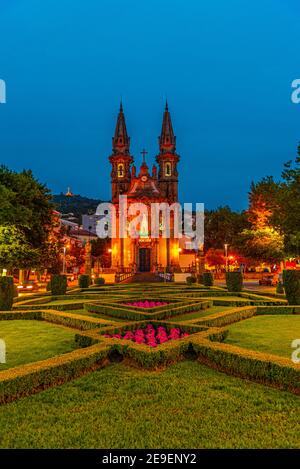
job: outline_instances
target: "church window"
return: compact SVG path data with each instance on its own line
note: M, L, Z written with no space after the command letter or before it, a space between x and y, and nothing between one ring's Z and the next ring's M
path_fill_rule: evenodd
M165 176L171 176L171 163L167 162L165 165Z
M118 171L117 169L118 177L123 177L124 175L124 166L122 163L118 165Z

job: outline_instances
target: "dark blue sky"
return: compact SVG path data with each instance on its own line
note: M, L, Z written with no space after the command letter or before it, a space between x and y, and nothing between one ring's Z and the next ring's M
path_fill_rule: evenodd
M180 155L180 197L182 202L204 202L209 209L226 203L239 210L245 207L250 182L268 174L279 176L284 162L295 157L297 144L300 139L300 105L291 104L291 81L300 77L300 37L299 18L300 8L298 0L150 0L0 0L0 78L7 82L7 104L0 106L0 162L16 170L31 168L36 176L55 192L65 191L69 184L75 193L108 199L110 195L110 167L108 161L119 102L122 95L133 154L137 163L141 161L140 151L144 147L149 151L148 160L151 164L157 152L157 140L160 130L164 102L167 95L177 138L177 148Z

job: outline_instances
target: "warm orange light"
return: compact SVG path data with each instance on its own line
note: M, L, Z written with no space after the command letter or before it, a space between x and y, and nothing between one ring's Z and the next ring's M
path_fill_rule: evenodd
M182 248L178 248L178 253L181 253L182 252Z
M108 250L108 253L112 253L112 249L110 247Z

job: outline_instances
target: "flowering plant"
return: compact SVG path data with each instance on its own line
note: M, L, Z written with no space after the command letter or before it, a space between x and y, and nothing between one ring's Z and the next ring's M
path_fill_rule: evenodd
M176 340L190 335L187 333L182 331L180 328L176 327L171 328L168 333L165 327L159 325L156 329L152 324L148 324L146 327L138 329L134 331L127 331L123 334L119 333L110 335L111 334L105 334L104 337L131 340L139 344L145 344L150 346L155 347L160 344L167 342L171 340Z
M164 306L168 304L167 302L157 301L153 301L143 300L145 301L130 302L124 303L124 305L129 306L135 306L141 308L151 308L160 306Z

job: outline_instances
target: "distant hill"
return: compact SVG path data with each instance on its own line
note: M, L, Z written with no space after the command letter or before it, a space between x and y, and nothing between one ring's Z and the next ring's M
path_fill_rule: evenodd
M95 213L97 207L101 200L93 199L81 196L81 195L66 196L66 195L62 193L58 195L53 195L53 201L56 207L56 210L64 214L73 213L75 217L80 219L82 214L91 214Z

